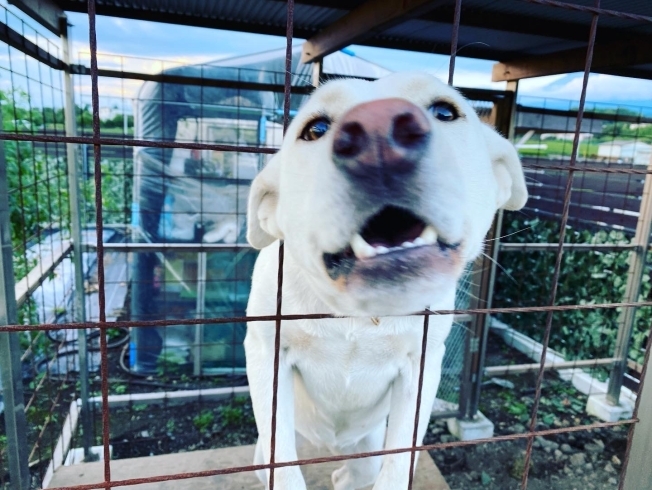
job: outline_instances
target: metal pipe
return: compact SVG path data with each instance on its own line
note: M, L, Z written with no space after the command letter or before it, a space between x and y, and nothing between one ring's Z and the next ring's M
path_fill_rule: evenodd
M625 302L630 297L635 301L639 298L642 279L646 264L646 253L650 246L650 235L652 231L652 174L648 174L645 179L640 210L634 241L635 247L630 254L629 271L624 298ZM627 368L627 361L630 341L635 321L636 308L626 308L621 314L614 352L615 361L609 377L607 400L611 405L618 405L625 372ZM652 171L652 157L648 169Z
M28 490L30 486L27 437L27 429L24 400L19 335L18 331L0 332L0 378L2 382L2 394L5 407L4 413L7 443L6 454L11 480L11 489L16 490ZM15 287L8 194L7 163L5 158L4 145L0 143L0 325L17 325L17 307L15 299Z
M77 159L77 146L73 143L66 143L70 216L73 247L74 289L74 321L79 322L86 322L84 279L84 271L80 203L81 196L80 187L80 178ZM80 373L81 424L83 433L82 440L85 460L91 460L92 432L92 423L89 403L89 368L87 342L87 329L79 329L78 334L78 346ZM64 108L66 136L76 136L76 121L74 95L74 87L71 74L64 71L63 76L64 80L65 102ZM68 25L66 16L61 16L60 21L61 42L64 62L70 64L70 41L68 35Z
M247 243L240 244L210 243L168 243L142 242L137 243L104 243L104 249L108 251L141 252L162 252L168 250L191 252L206 252L224 250L229 250L254 249ZM84 244L84 249L95 249L96 244Z
M196 312L196 318L201 319L205 318L205 304L206 288L207 266L207 252L201 252L196 255L198 255L197 273ZM194 375L199 377L202 373L202 350L204 331L204 323L198 323L195 328L194 362Z
M465 356L459 408L461 418L468 420L474 419L478 411L480 401L489 327L487 323L487 315L475 315L473 319L470 332L467 336L466 343L467 350ZM496 277L496 266L498 257L503 217L502 210L496 214L491 230L488 235L489 239L486 243L486 252L480 262L476 263L475 280L479 285L476 292L477 306L490 308L493 300L493 289ZM494 123L499 131L513 139L518 83L510 83L503 102L494 104ZM453 80L451 72L449 83Z

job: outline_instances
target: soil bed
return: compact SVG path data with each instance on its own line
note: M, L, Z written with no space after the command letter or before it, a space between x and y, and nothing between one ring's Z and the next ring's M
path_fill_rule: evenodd
M256 429L250 400L245 397L237 397L224 402L201 402L176 406L151 406L135 404L111 411L111 440L115 459L119 459L247 444L253 444L256 439ZM617 489L625 451L628 426L560 434L535 440L528 490L564 490ZM431 451L433 457L452 490L520 490L526 439ZM484 386L480 410L495 424L495 435L526 433L533 402L536 373L501 377L502 381L513 382L513 388L491 384ZM586 398L569 384L558 379L553 372L545 376L538 418L537 430L590 424L599 421L584 414ZM234 383L242 379L221 380L213 379L180 381L175 379L139 380L131 383L114 370L113 392L123 381L128 387L128 392L141 391L188 389ZM507 347L498 339L490 337L488 361L490 365L532 362L528 358ZM450 442L456 439L449 434L444 420L431 421L424 443ZM101 426L98 417L96 431L100 433Z
M612 428L573 432L535 439L527 490L560 490L617 489L625 453L629 425ZM520 490L527 439L522 439L435 451L430 452L452 490ZM534 398L537 372L501 377L504 381L513 383L514 389L490 383L483 388L480 409L495 425L495 435L526 433L529 426ZM587 397L570 384L559 379L554 372L547 372L544 380L538 414L537 430L541 430L592 424L601 421L585 414ZM529 358L505 345L499 338L489 335L487 365L501 365L533 362ZM423 443L451 442L456 439L449 434L444 421L432 421Z

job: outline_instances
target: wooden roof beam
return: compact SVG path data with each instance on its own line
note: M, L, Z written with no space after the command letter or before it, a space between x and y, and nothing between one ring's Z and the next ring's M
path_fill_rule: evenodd
M578 48L544 55L515 60L496 63L493 67L492 74L492 81L513 81L528 78L569 73L584 71L586 55L586 48ZM642 43L631 40L607 43L596 44L591 68L591 72L608 73L616 69L652 63L652 51L646 43Z
M398 23L406 18L420 15L439 6L443 1L423 0L369 0L342 17L309 39L304 43L301 61L305 64L321 58L351 44L358 42L362 39L384 30Z
M8 0L8 3L14 5L45 27L57 35L61 35L60 22L60 18L64 15L64 11L52 0Z

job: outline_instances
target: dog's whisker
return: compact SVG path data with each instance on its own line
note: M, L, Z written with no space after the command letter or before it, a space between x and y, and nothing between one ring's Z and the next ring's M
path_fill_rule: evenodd
M496 265L503 273L507 275L507 277L513 281L518 284L518 281L497 261L488 255L483 252L482 253L483 257L484 256Z
M511 233L494 238L490 239L486 239L482 242L487 243L493 241L499 240L507 237L512 236L527 230L532 229L532 225L527 227L523 228Z

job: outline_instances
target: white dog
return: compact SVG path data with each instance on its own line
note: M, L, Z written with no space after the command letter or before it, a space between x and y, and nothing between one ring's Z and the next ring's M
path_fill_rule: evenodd
M282 314L329 313L343 318L283 321L281 330L275 461L282 462L297 460L295 431L316 445L328 448L334 455L412 447L424 323L422 316L404 316L425 309L453 309L457 282L467 263L478 256L497 208L520 209L528 198L520 162L513 146L480 120L471 105L456 91L426 73L400 73L376 81L334 80L317 89L290 124L281 148L255 180L251 190L248 213L248 239L254 247L262 249L255 266L247 315L275 315L279 240L285 243ZM249 322L245 344L249 384L259 436L255 464L270 462L275 322ZM331 476L336 490L353 490L375 483L374 490L406 490L410 468L410 452L379 457L349 460ZM417 444L421 444L439 383L445 340L452 325L452 315L430 317ZM275 487L280 490L306 489L299 466L275 469ZM258 475L269 486L269 470Z

